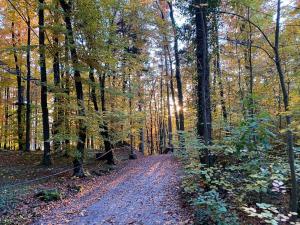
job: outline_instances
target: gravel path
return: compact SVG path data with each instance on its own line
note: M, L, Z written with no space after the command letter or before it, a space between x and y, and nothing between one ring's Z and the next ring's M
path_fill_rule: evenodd
M55 209L36 224L70 224L74 225L81 224L101 224L105 225L114 224L118 225L135 224L145 225L166 224L164 225L172 224L176 225L185 224L192 224L190 217L190 211L182 206L179 192L180 174L179 166L172 155L162 155L158 156L143 157L137 160L131 161L124 167L116 173L98 179L103 179L102 185L97 186L88 194L82 196L78 199L75 199L64 206L60 208Z

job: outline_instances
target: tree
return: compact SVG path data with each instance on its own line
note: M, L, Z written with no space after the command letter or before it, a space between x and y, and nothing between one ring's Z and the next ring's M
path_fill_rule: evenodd
M213 51L214 56L214 60L213 65L214 63L214 69L215 77L216 77L219 88L219 92L223 118L225 123L227 123L227 119L228 117L227 113L226 104L225 100L223 83L222 78L222 74L220 54L219 32L219 25L218 16L217 14L213 14L212 17L212 36L213 42L212 44L214 48Z
M277 0L276 20L275 29L275 37L274 44L272 43L264 31L258 25L253 22L248 18L238 14L229 12L220 12L222 13L235 16L244 20L257 29L263 37L267 43L274 55L274 59L272 56L267 50L258 46L258 48L262 49L267 55L275 64L280 84L282 95L283 97L284 109L287 115L285 116L288 129L287 128L286 135L286 140L288 157L290 169L291 179L291 187L290 204L290 208L292 212L298 212L298 191L296 173L295 169L295 165L293 139L293 134L289 128L291 124L291 117L288 112L289 112L289 94L286 85L285 76L282 68L280 52L279 53L280 31L281 7L281 0Z
M183 94L181 77L180 64L179 52L178 45L178 35L176 23L174 16L174 13L173 9L172 2L168 1L168 5L170 10L170 16L172 24L173 29L174 41L174 45L175 65L175 75L177 84L178 96L179 117L179 121L180 125L179 126L179 130L184 131L184 116L183 107L184 109L183 102Z
M27 70L26 93L26 151L29 152L30 150L30 144L31 134L30 136L31 130L31 96L30 98L31 90L31 58L31 20L28 5L26 6L27 18L27 64Z
M210 96L210 82L209 78L210 74L209 66L208 51L208 43L207 14L207 10L206 8L208 3L207 1L197 0L195 10L196 36L196 45L197 75L197 94L198 98L197 113L197 119L198 117L197 126L197 131L198 135L202 138L205 144L209 144L211 141L211 131L212 133L211 124L211 119Z
M59 46L59 35L58 31L57 31L54 26L53 35L53 62L54 84L54 88L55 86L54 93L54 114L52 131L53 135L53 150L58 152L61 148L61 143L60 138L57 137L58 133L59 135L59 130L62 129L63 119L61 115L63 114L62 106L61 87L60 67ZM55 6L54 7L54 25L59 24L59 16L57 12L59 9L59 4L58 2L54 2Z
M85 175L83 168L83 162L84 152L86 137L86 125L84 119L85 115L85 109L83 91L81 76L78 66L79 66L79 62L76 48L75 47L75 42L74 38L72 25L71 20L71 16L73 0L67 3L65 0L60 0L61 7L64 11L64 19L66 26L68 42L70 47L71 57L72 62L74 71L74 77L77 100L78 111L79 119L78 135L77 148L76 156L73 162L74 170L74 176L80 177L84 177Z
M288 129L286 132L287 138L287 147L289 163L290 167L291 179L291 183L292 189L291 187L290 204L290 208L292 212L298 212L298 187L296 175L294 154L293 135L292 131L290 130L291 122L291 117L288 112L289 112L289 95L288 91L286 87L285 76L282 69L280 53L279 54L280 31L281 8L281 0L277 0L277 15L276 19L275 38L275 43L273 47L275 58L275 62L280 82L283 97L284 107L286 114L286 121Z
M49 114L48 108L47 91L47 77L46 64L46 60L45 49L46 51L45 42L45 33L44 14L44 10L45 4L44 0L39 0L38 14L39 18L39 43L40 61L40 65L41 87L41 101L42 113L43 127L44 149L44 153L43 160L42 164L46 166L50 166L52 163L50 152L50 143Z
M13 50L14 60L15 64L17 79L18 90L17 107L18 107L17 111L18 131L18 143L19 151L22 152L25 150L24 139L23 114L24 98L23 96L24 88L22 85L22 77L17 53L16 46L17 41L16 43L15 27L15 23L13 21L11 24L11 31Z

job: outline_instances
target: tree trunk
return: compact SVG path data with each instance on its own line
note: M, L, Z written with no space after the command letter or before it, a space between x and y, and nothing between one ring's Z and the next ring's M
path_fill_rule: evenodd
M38 94L39 93L35 92L35 111L34 116L35 120L34 135L34 149L37 150L38 148L38 139L37 135L38 131Z
M91 88L90 97L94 106L94 110L97 112L99 112L99 108L98 106L96 93L95 84L96 86L94 75L94 68L90 67L89 73L89 77L91 84Z
M242 82L241 71L242 73L241 64L241 60L238 55L238 48L236 43L235 48L235 52L237 56L238 72L238 83L239 91L238 91L239 93L241 105L241 107L244 119L246 118L246 112L244 104L244 91L242 86Z
M8 149L8 127L9 123L8 125L9 115L9 95L10 97L9 92L9 87L6 87L5 90L5 95L6 99L5 106L5 120L4 127L5 125L4 130L4 149Z
M150 154L153 155L154 151L154 144L153 129L153 120L152 105L152 100L153 90L152 93L150 97L149 109L150 117Z
M139 73L139 81L140 85L138 93L139 100L138 105L138 110L141 114L143 111L143 105L144 103L143 96L142 92L143 88L140 77L142 76ZM144 129L145 128L141 127L139 133L140 144L139 145L139 150L143 155L144 153L145 146L144 133Z
M129 96L130 94L129 101L129 115L130 131L130 159L133 154L134 154L133 149L133 134L132 129L133 129L132 112L132 96L131 98L132 91L131 87L132 83L130 74L128 79L129 85Z
M173 137L172 132L172 120L170 104L170 94L169 81L170 77L169 74L169 70L167 54L167 46L164 46L164 56L165 70L166 80L167 98L167 104L168 122L168 148L172 148L172 141ZM165 40L166 42L166 37Z
M66 32L65 37L65 61L64 59L65 67L64 82L65 84L64 91L66 95L65 102L64 119L65 141L64 139L65 145L65 154L68 155L69 155L71 149L70 142L70 129L69 116L70 114L68 104L69 104L70 90L70 80L69 61L69 46L68 35Z
M31 83L30 85L31 79L31 61L30 57L31 53L31 29L30 24L31 22L28 10L28 5L26 9L27 11L28 16L27 23L27 78L26 85L27 83L26 90L26 151L29 152L30 152L31 131L31 99L30 95Z
M94 106L94 108L97 113L99 112L99 108L98 106L96 92L95 87L96 84L94 74L94 70L91 66L90 69L89 74L89 78L91 82L91 99ZM111 151L112 147L108 139L108 131L107 127L104 126L106 125L99 124L99 128L100 134L102 137L104 141L105 148L105 152ZM112 151L104 157L107 159L109 164L114 164ZM105 83L103 84L100 82L101 87L103 86L101 85L105 85ZM105 108L105 100L104 101L104 110ZM103 108L103 100L102 102L102 110ZM105 96L103 97L105 98ZM102 79L101 80L102 82ZM102 93L102 90L101 91ZM102 97L102 94L101 95ZM102 131L103 130L105 131Z
M63 119L62 115L63 115L61 98L60 94L61 86L60 69L59 49L59 41L57 32L55 32L53 36L54 36L54 51L53 62L54 82L54 102L53 123L52 129L53 139L53 150L57 152L61 150L61 142L58 140L57 135L58 135L61 128L62 122L63 124ZM59 20L57 13L54 13L54 24L58 24L59 23L58 18ZM56 10L58 9L58 5L56 5Z
M198 0L196 1L199 6L195 9L196 17L196 43L197 47L196 51L197 65L197 83L198 81L197 90L198 99L197 114L198 121L197 126L197 133L203 140L206 145L210 144L211 140L211 120L210 97L210 91L209 74L210 74L208 62L208 53L207 30L207 13L204 5L208 2L204 0Z
M177 104L175 98L175 91L173 79L174 78L174 74L173 70L172 65L173 64L170 51L169 47L166 49L168 49L168 53L170 68L170 74L171 72L170 81L170 88L172 100L174 106L173 109L174 107L174 112L176 127L177 131L181 130L180 129L178 113Z
M161 112L159 114L159 120L158 124L159 130L159 153L162 153L165 148L164 124L164 119L165 119L164 115L165 115L163 96L163 86L164 88L163 81L163 59L161 58L162 69L161 73L160 82L160 111L157 112Z
M289 163L291 176L291 184L290 207L290 211L294 212L298 212L298 190L296 173L295 166L294 146L293 143L293 134L291 130L289 128L291 124L291 117L288 112L289 110L289 96L287 88L286 89L285 76L283 70L282 71L281 60L279 50L280 29L281 7L281 0L277 0L277 16L276 21L275 40L275 44L274 49L276 66L279 77L281 87L283 96L283 100L285 112L287 112L286 116L286 120L287 126L288 127L286 135L287 135L287 147Z
M220 53L219 34L219 23L218 18L216 14L214 14L213 17L214 34L215 38L215 61L215 65L218 84L219 88L219 92L221 104L223 118L225 123L227 123L227 112L224 94L224 91L222 79L222 73L220 59Z
M78 110L78 115L80 116L79 123L78 131L77 152L76 156L73 161L74 171L74 176L80 177L84 177L85 175L83 168L84 151L85 145L87 128L84 119L85 115L85 109L83 92L83 88L81 79L81 75L79 69L78 70L79 62L77 52L75 46L75 42L74 38L72 25L71 20L72 0L68 3L64 0L60 0L60 3L64 11L64 19L65 21L69 44L74 72L74 76L76 93Z
M50 139L49 124L49 116L47 98L47 76L46 71L45 38L45 33L44 28L45 30L44 17L44 4L45 4L44 0L39 0L39 8L38 12L39 18L39 44L40 60L40 64L41 86L41 100L42 114L43 128L44 150L44 154L42 164L46 166L50 166L52 163L50 151L50 142L49 137Z
M17 113L18 133L18 143L19 151L22 152L25 150L23 122L23 118L22 120L23 114L23 107L24 103L23 92L22 80L21 76L21 72L18 59L16 47L16 37L14 29L14 22L12 22L11 32L12 36L13 53L17 77L17 88L18 92L17 96L18 96L17 109Z
M253 88L254 76L253 72L252 53L252 26L249 22L248 40L247 41L248 58L249 74L249 91L250 97L249 95L250 112L250 116L253 120L254 114L254 105L253 92ZM248 6L247 13L247 17L250 22L250 9ZM253 138L255 139L255 135Z
M106 155L107 163L110 164L115 164L113 155L112 148L113 147L110 141L108 127L107 123L104 118L101 131L101 135L103 138L105 150L105 152L110 152ZM106 108L105 89L105 85L106 77L105 72L101 78L101 74L100 76L100 89L101 107L103 115L106 113Z
M171 18L174 35L174 44L175 64L176 68L175 66L176 71L175 74L177 85L178 94L179 116L179 127L180 131L184 131L184 120L183 101L183 94L181 77L180 62L178 46L178 37L177 28L175 20L174 15L172 4L172 3L168 1L168 3L170 10L170 18Z

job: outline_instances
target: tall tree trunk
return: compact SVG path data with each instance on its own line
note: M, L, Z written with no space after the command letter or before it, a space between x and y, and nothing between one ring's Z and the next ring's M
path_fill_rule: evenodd
M254 116L254 107L253 90L254 80L252 56L252 27L251 23L248 23L249 27L247 45L248 55L248 59L249 81L249 95L250 113L250 117L253 118ZM247 13L247 18L249 22L250 20L250 9L248 6ZM253 137L254 139L256 138L254 137Z
M6 99L5 104L5 120L4 127L5 125L4 130L4 149L7 149L8 147L8 127L9 123L8 125L9 115L9 91L10 91L9 87L6 87L5 90L5 95Z
M238 55L238 47L236 43L235 48L235 52L237 56L238 72L238 83L239 91L238 91L239 93L241 105L241 107L244 119L246 118L246 112L244 104L244 91L242 85L242 79L241 75L242 71L241 66L241 60Z
M218 84L219 88L219 92L221 104L223 118L225 123L227 123L227 112L224 94L224 91L222 79L222 73L220 59L220 53L219 34L219 24L218 17L215 13L213 16L213 20L215 44L215 63L214 63L215 65Z
M95 110L98 114L99 110L96 93L96 84L94 74L94 70L91 66L90 69L89 74L89 78L91 82L91 99ZM106 152L110 151L112 148L112 144L111 146L109 139L107 126L106 128L105 125L99 124L99 128L100 134L102 137L104 141L105 149ZM113 159L113 155L111 151L110 153L105 156L105 159L107 159L109 164L113 164L114 163ZM101 101L102 103L102 110L105 109L105 95L104 98L104 108L103 105L103 101ZM101 94L102 92L102 85L106 86L105 85L105 82L103 85L100 81L101 89ZM102 98L102 93L101 96ZM102 79L101 80L102 82ZM104 93L103 94L104 96ZM105 131L102 131L103 130Z
M30 60L31 54L31 23L28 6L26 8L28 16L27 19L27 78L26 85L27 83L26 90L26 151L29 152L30 152L31 131L31 99L30 95L31 83L31 58Z
M46 166L48 166L52 164L51 156L50 151L50 142L49 137L50 139L49 124L49 116L47 98L47 76L46 71L45 38L45 33L44 28L45 30L44 17L44 4L45 4L44 0L39 0L39 8L38 12L39 20L39 44L40 60L40 64L41 86L41 102L42 112L43 128L44 150L44 154L42 164Z
M151 101L153 100L150 100L149 110L150 112L150 154L153 155L154 151L154 144L153 129L153 117L152 110L152 106Z
M141 79L141 74L138 75L139 79L140 87L139 86L138 97L139 98L138 105L138 110L141 114L143 111L143 106L144 102L143 97L142 91L143 93L143 87L140 77ZM139 133L139 137L140 141L139 146L139 151L144 154L145 143L144 136L144 127L141 127Z
M95 88L96 84L94 74L94 68L90 67L89 73L89 77L91 84L91 88L90 97L94 107L94 110L97 112L99 112L99 109L97 100L96 91L96 86Z
M37 138L38 134L38 94L39 93L35 92L35 109L34 116L35 120L34 133L34 149L37 150L38 148L38 136Z
M132 112L132 98L130 95L129 100L129 115L130 131L130 157L129 155L130 159L133 155L134 154L133 149L133 134L132 129L133 129ZM132 82L130 74L129 75L128 81L129 83L129 95L133 94L132 93L132 90L131 85L132 87Z
M78 134L77 148L77 152L76 156L73 161L74 171L74 176L81 177L85 176L83 168L84 151L86 139L86 135L87 129L84 119L82 119L86 116L85 109L83 91L83 89L80 72L78 68L79 64L79 61L76 48L75 47L75 42L74 38L72 25L71 21L72 1L68 3L64 0L60 0L60 3L64 11L64 18L66 26L66 29L68 33L68 38L71 55L72 65L73 63L74 75L75 85L77 101L78 110L78 114L80 117L79 121Z
M18 92L17 93L18 98L17 107L18 105L17 112L18 134L18 143L19 151L22 152L25 150L23 122L23 118L22 120L23 114L23 104L24 106L23 89L24 91L22 84L21 72L18 59L16 47L16 39L14 22L12 22L11 27L12 40L13 50L14 59L17 77L17 88Z
M159 118L158 124L159 130L159 152L162 153L164 148L165 148L164 131L164 118L165 113L163 101L163 66L162 67L162 68L160 80L160 111L157 112L160 112L158 116ZM163 60L161 57L161 61L162 65L163 65Z
M52 127L53 141L53 150L58 152L61 148L61 142L58 140L57 135L58 135L61 128L62 122L63 124L63 119L62 115L63 115L61 98L60 94L61 86L60 69L59 46L59 41L57 32L55 31L53 35L54 38L53 42L54 50L53 61L54 83L54 102L53 123ZM54 14L54 24L58 24L59 22L59 18L56 12ZM56 11L58 8L58 4L56 4L55 9Z
M104 118L101 131L101 135L103 138L105 150L105 152L110 152L106 155L107 163L110 164L115 164L113 155L112 148L113 147L110 141L109 133L108 129L108 125ZM105 114L107 110L106 109L105 87L106 75L104 72L103 75L99 75L100 79L100 91L101 105L102 113Z
M170 75L171 73L170 80L170 88L172 100L173 104L174 112L176 127L177 131L179 131L180 130L179 119L177 105L175 98L175 91L173 79L174 77L174 73L172 65L173 64L169 47L168 45L168 53L170 68Z
M166 80L167 98L167 104L168 122L168 147L171 148L172 148L172 141L173 137L172 132L172 120L170 104L170 93L169 82L170 78L169 73L169 68L167 54L167 47L166 45L162 48L164 48L164 56L165 70ZM165 40L166 42L166 37Z
M65 141L65 154L68 155L69 155L71 149L70 138L70 127L69 114L70 116L69 108L68 103L69 105L70 95L70 79L69 60L69 48L68 33L66 33L65 36L65 50L64 48L65 54L65 58L64 62L65 64L64 83L65 84L64 91L66 95L65 100L64 122L65 138L64 143Z
M154 128L154 134L155 142L154 142L156 146L155 151L158 152L160 151L160 143L161 145L160 136L160 118L158 102L157 98L155 93L153 93L154 107L155 111L154 112L154 120L153 124L155 125Z
M278 102L278 112L282 112L282 98L279 93ZM282 126L283 128L282 123L282 115L283 114L279 113L279 130L282 130ZM279 88L280 90L280 87Z
M170 10L170 16L172 24L174 36L174 44L175 64L176 68L175 66L176 71L175 74L177 85L178 94L179 122L179 129L182 131L184 131L184 120L183 101L183 94L181 77L180 60L179 56L178 39L178 35L177 28L172 5L171 1L168 1L168 3Z
M154 140L153 129L154 123L152 108L152 100L154 96L154 90L151 90L150 98L149 102L149 106L150 120L150 154L152 155L154 152Z
M197 126L197 132L200 137L203 138L204 142L207 146L211 141L211 120L210 97L210 91L209 74L210 74L208 62L208 53L207 30L207 15L206 8L207 1L203 0L197 0L196 3L200 6L195 9L196 17L196 43L197 47L196 51L197 65L197 83L198 81L197 90L198 99L197 112L198 121Z
M289 112L289 96L288 91L286 87L285 77L284 73L282 69L280 53L279 52L280 30L281 8L281 0L277 0L277 16L276 21L275 40L275 44L274 49L276 66L279 77L281 88L282 90L283 100L285 112ZM290 207L290 211L294 212L298 212L298 188L295 166L293 136L292 130L288 129L286 133L287 137L287 147L289 163L291 176L291 184ZM286 114L286 120L287 126L288 128L291 124L291 117L289 113Z

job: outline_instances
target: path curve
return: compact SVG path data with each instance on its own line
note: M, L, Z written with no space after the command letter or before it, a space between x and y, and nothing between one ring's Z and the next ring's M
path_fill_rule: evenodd
M179 192L180 190L180 168L177 162L172 155L161 155L155 156L145 157L132 161L115 174L97 178L106 180L101 185L94 188L92 193L81 197L78 201L74 201L61 208L57 208L47 215L36 224L66 224L77 225L81 224L98 225L124 225L128 224L145 225L178 225L191 224L189 209L183 207Z

